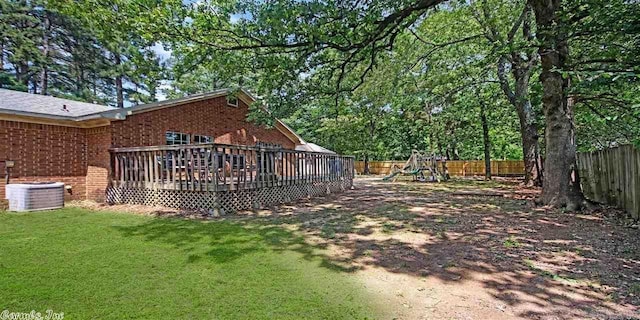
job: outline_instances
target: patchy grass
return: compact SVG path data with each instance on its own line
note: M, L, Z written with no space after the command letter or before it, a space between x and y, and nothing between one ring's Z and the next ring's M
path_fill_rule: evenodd
M640 230L625 228L608 219L610 208L579 214L565 214L536 207L532 200L540 191L508 182L452 181L445 183L384 183L374 179L357 179L354 190L255 212L247 212L208 222L77 211L26 214L0 214L0 304L0 310L6 306L26 310L46 306L66 312L70 318L312 318L449 319L582 319L637 318L640 294L638 266ZM183 212L150 208L139 213L147 215L176 215L191 219L202 218ZM373 304L383 310L366 313Z
M53 310L73 319L171 318L228 319L297 319L304 318L327 319L377 317L368 297L362 294L361 285L349 278L349 273L341 272L301 238L281 228L219 221L193 221L104 212L95 212L74 208L54 211L21 214L0 212L0 310L21 312Z
M335 228L330 225L326 225L322 227L321 232L321 233L323 237L328 239L332 239L336 237L336 232Z
M505 240L504 239L503 246L506 248L516 248L521 246L521 244L514 236L510 236L510 237Z
M385 233L391 233L398 228L394 223L388 222L384 222L382 226L382 232Z
M534 272L544 277L552 279L556 281L564 282L574 284L578 282L577 280L570 277L563 276L559 275L556 273L546 270L543 269L535 265L533 261L524 259L524 262L527 267Z
M268 226L284 226L304 236L307 241L326 248L327 256L344 270L365 282L370 291L382 297L383 304L392 311L388 319L455 319L462 318L485 319L556 319L560 314L562 319L601 319L637 315L638 296L632 286L638 275L638 231L618 226L607 221L603 213L563 214L536 207L533 200L540 189L524 187L510 181L491 181L455 180L444 183L386 183L375 177L356 180L354 190L290 205L276 215L266 210L228 218Z
M442 231L437 231L436 233L436 237L442 240L448 240L448 235L447 237L446 232Z

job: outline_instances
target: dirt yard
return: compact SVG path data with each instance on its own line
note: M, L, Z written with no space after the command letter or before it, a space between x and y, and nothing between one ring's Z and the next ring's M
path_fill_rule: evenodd
M515 181L490 182L461 180L438 184L405 182L385 183L379 178L356 179L355 190L268 210L224 218L242 223L285 227L305 235L308 243L318 249L313 255L325 255L326 267L339 272L351 273L360 280L364 289L386 307L388 319L640 319L640 230L619 225L612 209L579 214L549 211L535 207L533 200L539 190L520 188Z
M620 226L601 212L579 214L547 211L535 207L533 200L539 190L522 189L514 182L457 181L438 184L404 182L384 183L378 178L356 180L355 190L313 200L309 203L279 207L276 212L260 212L251 217L249 221L284 226L306 234L309 242L324 249L330 267L343 272L351 272L388 307L389 317L400 319L629 319L640 317L640 230Z

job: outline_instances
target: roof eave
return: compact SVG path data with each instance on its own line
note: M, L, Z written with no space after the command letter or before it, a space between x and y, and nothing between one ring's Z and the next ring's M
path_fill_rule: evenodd
M4 109L0 108L0 113L11 115L23 116L32 117L44 118L54 120L61 120L76 121L74 120L78 118L77 117L67 116L63 116L48 114L32 112L16 110L8 109Z
M209 99L226 95L229 91L229 89L222 89L211 92L193 95L181 98L167 100L146 104L125 108L120 108L101 112L100 115L118 120L124 120L129 115L152 111L175 106Z
M124 120L127 116L140 113L152 111L198 101L219 97L226 96L234 90L228 88L224 88L211 92L193 95L187 97L169 100L127 108L110 110L100 113L101 116L115 120ZM275 128L296 144L302 144L306 143L300 136L287 125L279 119L275 118L276 123ZM238 98L249 105L253 103L257 100L250 92L243 88L240 88ZM264 108L265 111L269 111Z
M301 136L300 136L281 120L276 118L276 129L277 129L291 140L297 145L301 145L306 143L302 138Z
M63 121L71 123L80 123L88 121L101 120L125 120L127 116L140 113L171 107L184 104L228 95L233 90L226 88L210 92L193 95L187 97L163 101L126 108L116 108L109 110L92 113L81 116L64 116L7 109L0 108L0 113L4 114L27 117L40 118L57 121ZM276 123L275 128L297 145L306 143L300 136L281 120L276 118ZM240 88L238 98L249 105L258 100L250 92L243 88ZM263 109L268 112L266 108Z

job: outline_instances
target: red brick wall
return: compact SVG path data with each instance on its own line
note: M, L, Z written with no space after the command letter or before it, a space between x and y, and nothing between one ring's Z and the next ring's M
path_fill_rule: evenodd
M112 122L112 142L114 147L123 147L161 145L165 144L165 132L173 131L195 135L205 135L214 137L216 143L248 145L254 145L257 141L281 144L284 148L295 149L295 144L283 134L275 128L266 128L247 121L246 116L248 112L248 106L240 100L238 107L228 107L226 97L215 98L138 114L129 116L125 120Z
M15 167L11 169L11 182L59 181L72 185L73 194L67 198L84 198L85 191L86 161L86 138L84 129L49 125L17 122L0 120L0 171L1 181L0 190L0 199L4 199L5 193L4 185L5 167L4 160L15 160Z
M109 126L86 129L87 145L87 153L86 196L87 199L93 200L101 202L105 200L105 192L108 181L108 174L110 167L110 155L108 151L111 145L111 131Z
M10 183L19 183L42 182L61 182L65 184L65 186L72 186L71 190L65 190L65 201L74 200L82 200L86 199L86 193L85 184L86 176L30 176L28 177L11 178ZM0 182L0 202L5 199L5 179L3 178Z
M226 97L211 99L129 116L126 120L112 122L110 126L88 129L8 121L0 120L0 161L0 199L4 199L5 193L4 184L5 160L15 160L15 166L11 172L11 182L59 181L72 186L72 194L66 194L67 199L90 199L100 201L104 201L104 191L107 186L110 156L108 150L111 146L118 147L165 145L165 131L175 131L190 134L208 135L214 137L217 143L253 145L258 141L281 144L283 147L293 149L295 144L275 128L270 129L259 126L245 120L249 107L240 100L238 108L227 106Z
M78 128L7 121L0 121L0 160L15 160L15 166L11 172L12 177L33 176L83 176L86 172L86 159L85 154L86 138L84 129ZM4 172L4 162L2 164L2 172Z

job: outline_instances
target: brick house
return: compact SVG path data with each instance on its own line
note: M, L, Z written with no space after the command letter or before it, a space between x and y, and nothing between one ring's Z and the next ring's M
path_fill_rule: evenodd
M70 187L65 199L87 199L103 201L107 184L111 148L215 142L216 143L253 146L259 143L280 145L284 149L308 150L316 145L308 144L278 119L273 128L262 127L246 120L248 107L254 100L250 94L243 90L231 97L227 89L170 100L120 109L106 106L8 90L0 89L0 139L5 142L0 145L0 172L5 173L7 160L14 161L14 167L10 169L10 183L42 181L54 181L63 182ZM5 183L3 178L0 187L0 199L4 199Z

